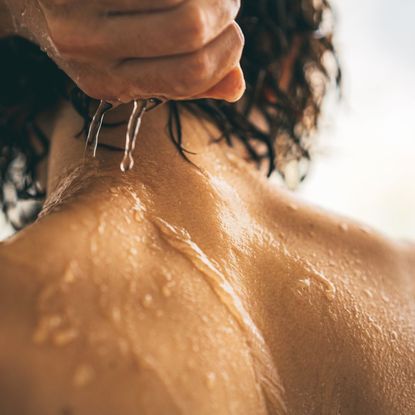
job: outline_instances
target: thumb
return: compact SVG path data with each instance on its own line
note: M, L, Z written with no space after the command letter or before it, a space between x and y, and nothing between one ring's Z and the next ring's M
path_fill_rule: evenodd
M244 76L240 65L239 65L229 72L227 76L209 90L192 98L197 99L216 99L225 100L229 102L236 102L241 98L245 91L246 86Z

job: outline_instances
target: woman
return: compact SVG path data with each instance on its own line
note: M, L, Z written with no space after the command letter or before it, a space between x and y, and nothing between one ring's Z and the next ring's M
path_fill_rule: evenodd
M4 142L4 176L10 189L12 182L21 196L37 189L31 184L42 177L37 157L43 130L51 140L47 176L47 199L38 220L1 246L0 311L0 414L337 414L412 414L415 410L415 317L414 246L388 240L366 227L305 205L268 182L251 164L271 161L294 182L297 162L308 155L304 137L315 127L324 85L312 82L328 75L322 63L323 54L331 51L330 34L322 31L323 16L329 9L325 3L291 1L245 2L238 18L248 40L242 61L248 88L240 105L206 101L167 104L146 114L135 153L136 166L124 175L119 169L124 143L125 125L132 108L124 105L107 116L108 127L102 131L97 160L84 156L84 142L79 137L88 107L78 94L53 106L56 96L45 85L42 111L16 106L1 127L16 139ZM6 45L18 57L25 52L45 70L62 96L69 82L27 45ZM26 156L25 181L19 180L16 163L10 160L19 152ZM225 98L234 100L241 85L237 81ZM192 96L213 89L220 81L214 80ZM226 141L211 142L222 135L235 145L229 148ZM25 121L15 126L16 113Z

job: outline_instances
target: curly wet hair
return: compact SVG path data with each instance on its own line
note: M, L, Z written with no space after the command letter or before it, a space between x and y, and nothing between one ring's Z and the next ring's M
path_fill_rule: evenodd
M223 134L217 139L223 139L230 145L237 139L245 147L248 157L260 167L265 165L269 174L276 170L283 175L285 165L292 159L310 159L309 140L317 128L323 99L328 86L334 82L340 85L341 73L333 44L332 21L334 16L327 0L243 0L238 20L247 40L242 60L242 67L246 76L247 90L242 100L235 104L212 100L170 102L169 132L172 140L185 158L185 150L181 147L182 137L180 114L180 107L198 111L215 123ZM0 72L0 204L13 226L18 229L34 219L42 204L44 194L37 184L37 165L48 155L48 140L36 121L39 115L53 109L61 99L70 100L85 120L84 135L91 118L91 109L97 104L76 87L73 83L39 47L19 37L11 37L0 40L0 55L2 59ZM19 201L31 201L32 208L17 217L11 213ZM261 127L252 121L252 113L261 118ZM288 66L290 70L290 78L283 77Z

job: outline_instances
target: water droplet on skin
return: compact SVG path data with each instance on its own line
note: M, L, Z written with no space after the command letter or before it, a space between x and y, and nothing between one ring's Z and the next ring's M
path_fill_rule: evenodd
M59 327L63 322L62 318L58 315L54 315L50 316L42 317L39 322L34 333L33 338L33 342L38 345L42 344L46 342L51 332Z
M349 225L345 223L341 223L340 225L339 223L339 227L343 232L347 232L349 229Z
M163 296L167 298L170 297L171 297L172 293L171 289L169 285L165 285L164 287L163 285L162 292Z
M389 297L384 293L382 293L381 296L382 300L386 303L389 303L390 301Z
M95 240L91 240L91 253L92 253L94 257L96 253L97 255L98 249L97 242Z
M134 220L137 222L142 222L144 218L143 212L139 210L135 210L133 214Z
M292 202L289 206L290 209L294 211L298 211L299 207L295 204L293 203Z
M67 345L71 343L78 338L79 334L77 330L73 329L67 329L57 332L53 337L53 343L55 346L62 347Z
M371 230L370 228L365 226L361 226L359 229L359 230L367 235L370 235L371 234Z
M146 294L143 299L142 301L142 305L146 308L150 308L152 306L153 302L153 298L151 294Z
M137 248L133 247L130 248L130 253L131 255L136 256L138 255L138 251Z
M164 312L161 310L156 310L156 317L160 318L164 316Z
M379 333L381 334L382 332L382 328L377 324L373 324L374 329Z
M309 278L305 278L307 279L299 280L299 284L304 287L309 288L311 287L311 279Z
M206 382L207 386L209 389L213 389L216 383L216 374L213 372L209 372L206 376Z
M326 295L329 300L333 300L335 298L337 290L334 284L326 277L323 274L319 273L315 273L312 277L320 281L325 287L325 291Z
M164 271L164 275L163 273L165 279L167 279L165 280L169 282L173 281L173 276L171 272L169 271Z
M101 235L103 235L105 231L105 226L102 222L98 227L98 233Z
M369 289L365 289L364 292L368 298L373 298L373 292Z
M308 279L315 280L323 285L325 289L325 293L327 298L331 301L335 298L337 291L336 287L332 281L323 273L315 269L314 265L306 261L302 258L298 257L297 260L308 272Z
M80 365L76 370L73 378L73 382L76 387L83 387L91 383L95 376L95 372L93 368L89 365Z
M75 276L71 268L68 268L65 272L63 278L64 283L70 284L74 282L75 280Z
M119 191L118 190L117 188L110 188L109 190L112 195L118 196Z
M112 320L114 323L119 324L121 321L121 312L119 308L118 307L114 307L111 312L111 316Z

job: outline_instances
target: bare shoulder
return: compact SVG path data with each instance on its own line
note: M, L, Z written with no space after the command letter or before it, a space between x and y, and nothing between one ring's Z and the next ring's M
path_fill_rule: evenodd
M402 242L401 247L403 254L404 268L407 275L408 285L408 290L412 295L415 304L415 241L411 242Z
M140 260L121 269L103 258L96 263L79 260L83 254L74 247L70 256L63 256L59 240L55 242L56 250L51 252L51 242L36 237L34 243L26 239L25 244L32 243L31 253L20 257L13 246L1 249L0 304L0 411L1 415L112 414L116 413L131 414L213 414L241 414L264 413L264 404L257 391L250 353L237 325L220 302L216 301L209 286L189 262L164 245L162 259L155 260L145 246L138 246L136 255Z
M415 252L413 246L391 240L369 227L305 204L289 196L275 193L271 195L272 208L267 210L273 213L267 227L274 229L281 247L281 258L269 284L272 288L268 306L271 311L274 306L273 324L288 330L293 326L298 329L284 339L285 358L293 362L290 368L297 371L298 375L292 385L287 385L287 390L291 391L303 384L303 390L315 388L321 392L315 381L323 371L325 380L335 391L337 379L341 378L338 396L342 400L343 413L392 414L412 414L415 409L415 307L414 286ZM274 304L277 294L284 303L284 309ZM301 344L301 362L293 351ZM316 406L321 398L316 394L313 401Z

